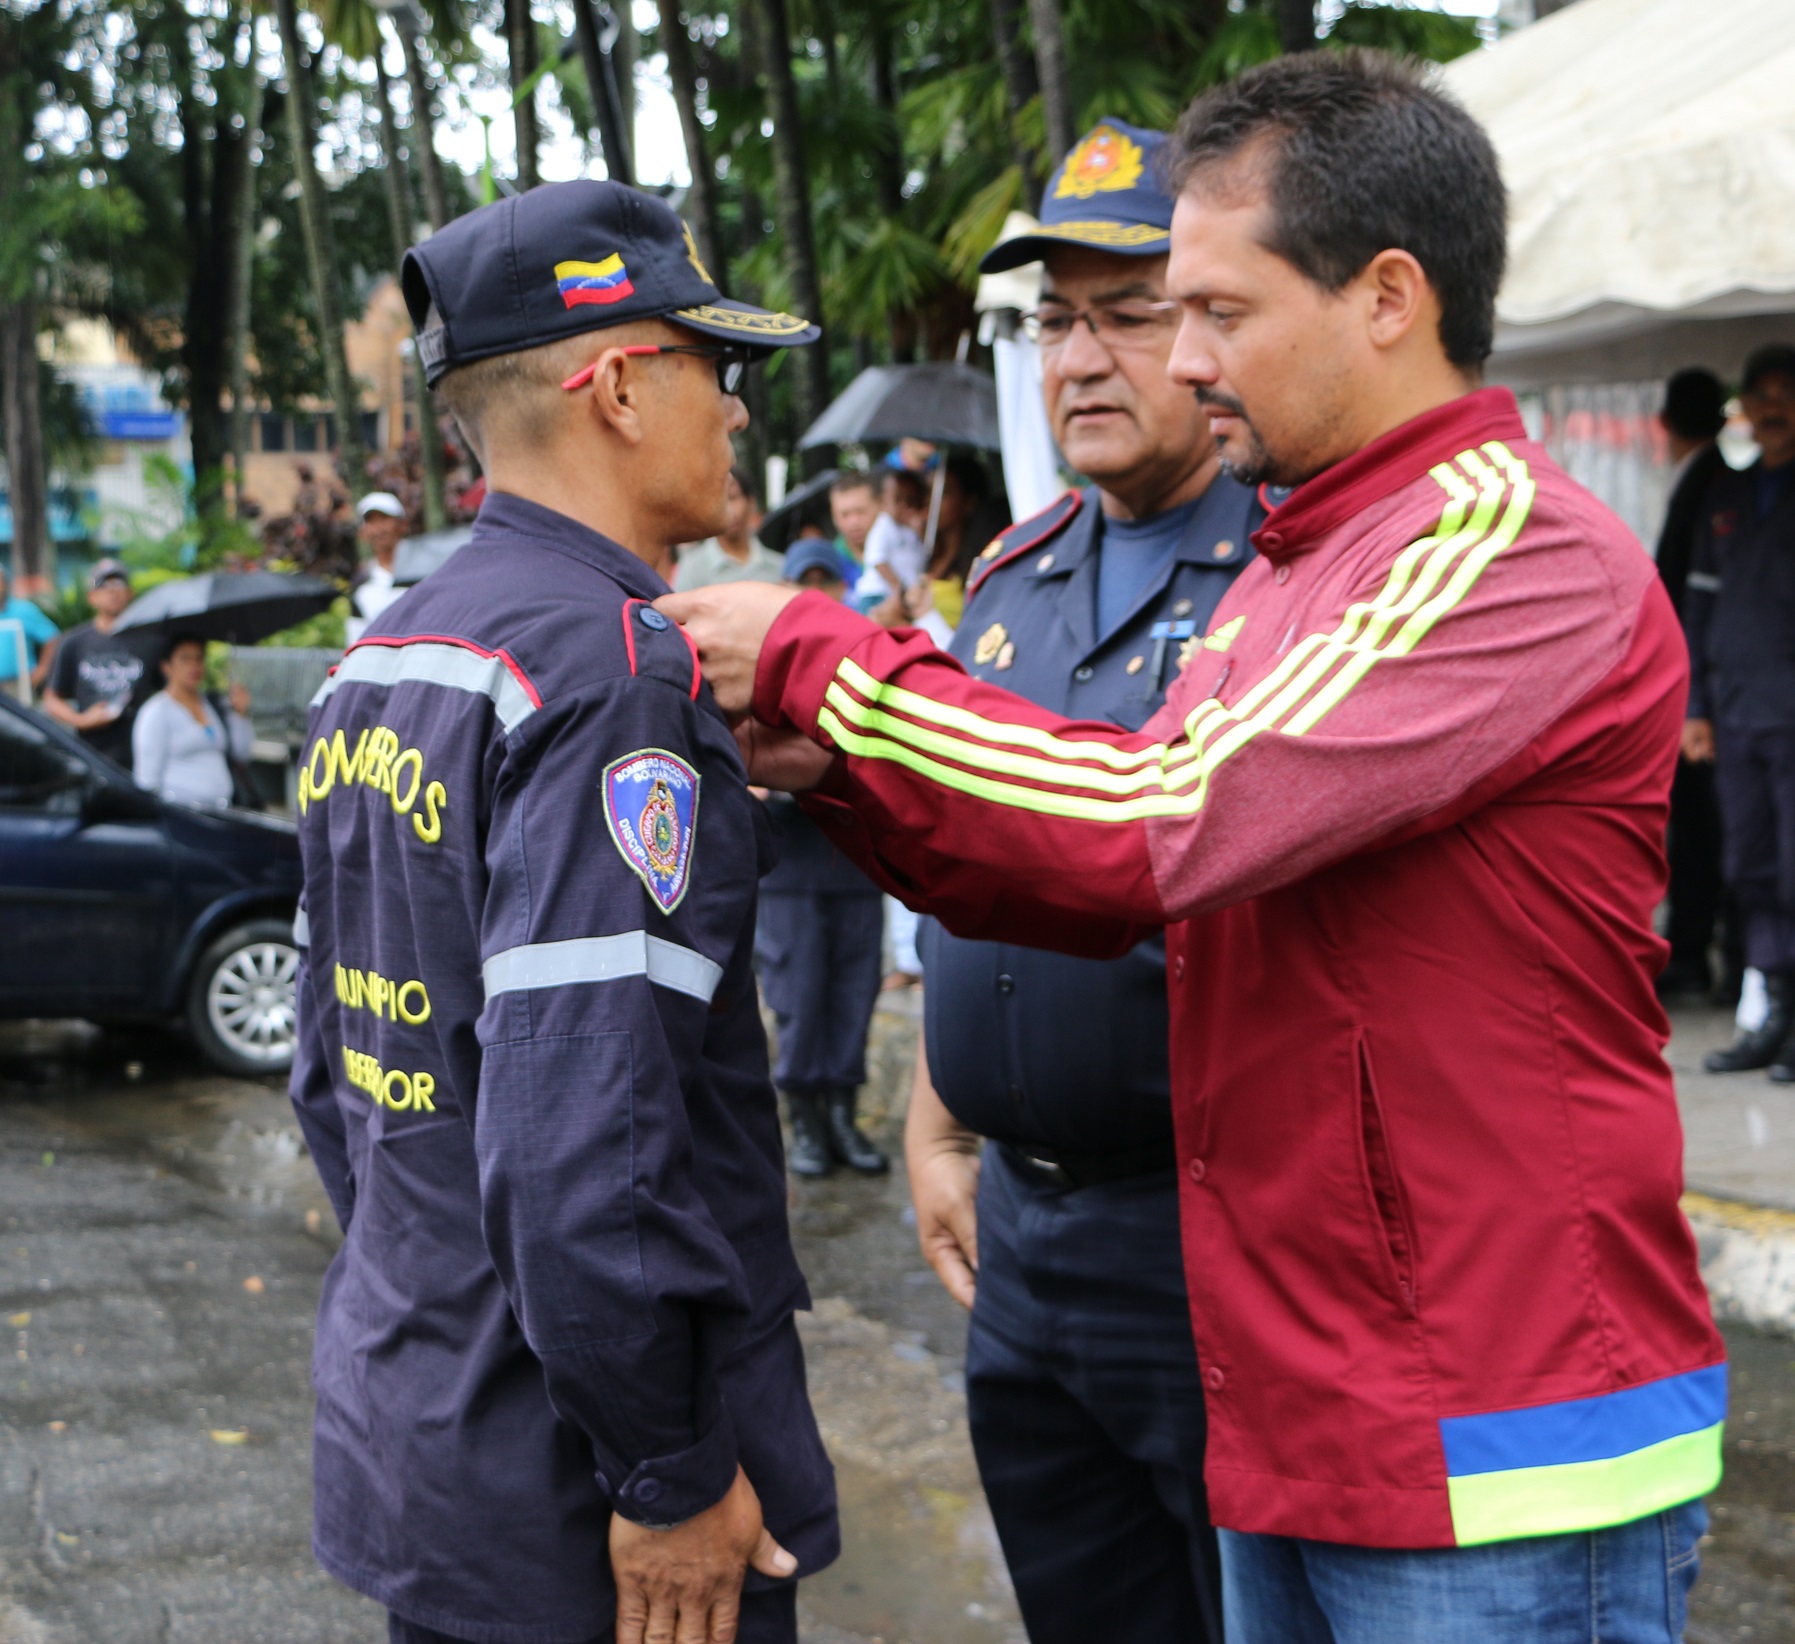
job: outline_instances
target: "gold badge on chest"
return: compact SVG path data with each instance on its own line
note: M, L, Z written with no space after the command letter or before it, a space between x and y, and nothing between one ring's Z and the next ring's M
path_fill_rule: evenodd
M981 666L991 663L999 654L1009 637L1005 626L1001 623L994 623L981 634L976 644L974 656L975 664Z

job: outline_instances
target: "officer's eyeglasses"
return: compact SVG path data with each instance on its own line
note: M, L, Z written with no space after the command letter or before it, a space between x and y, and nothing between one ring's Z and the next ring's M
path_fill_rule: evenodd
M1024 315L1021 322L1025 335L1048 353L1063 347L1071 338L1080 321L1109 349L1139 348L1155 344L1177 314L1177 303L1167 300L1154 302L1134 301L1093 305L1089 310L1057 305Z
M748 368L755 360L754 353L745 347L722 345L628 345L620 351L628 356L648 356L660 354L689 354L714 360L719 389L726 395L739 395ZM592 380L596 367L596 362L562 382L562 389L571 391L584 387Z

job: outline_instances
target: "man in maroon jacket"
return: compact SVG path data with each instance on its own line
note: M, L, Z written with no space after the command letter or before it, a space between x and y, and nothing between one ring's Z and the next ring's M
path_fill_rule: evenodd
M1228 1634L1238 1644L1669 1644L1680 1637L1707 1492L1719 1478L1726 1370L1680 1210L1681 1138L1652 979L1665 955L1650 918L1664 886L1663 830L1688 681L1670 604L1638 543L1528 439L1509 393L1478 388L1504 256L1504 194L1488 138L1462 110L1407 68L1379 56L1331 53L1281 59L1201 98L1176 135L1170 290L1184 310L1170 370L1202 400L1233 473L1297 487L1253 537L1260 554L1225 596L1160 712L1140 732L1064 720L967 676L916 637L878 631L820 600L749 591L673 600L726 711L754 715L741 733L759 780L811 789L804 803L883 882L964 934L1113 953L1151 927L1167 926L1175 1118L1192 1317L1210 1411L1207 1487L1222 1543Z

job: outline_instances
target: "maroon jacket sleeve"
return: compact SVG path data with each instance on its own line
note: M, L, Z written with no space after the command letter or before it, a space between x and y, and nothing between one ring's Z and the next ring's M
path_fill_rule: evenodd
M774 626L760 661L754 711L767 723L793 725L842 754L815 806L845 847L907 899L964 934L1091 950L1120 945L1140 928L1187 917L1269 891L1370 846L1451 822L1537 772L1553 743L1542 735L1605 680L1647 672L1652 691L1683 691L1679 646L1649 562L1631 542L1608 543L1602 522L1575 508L1538 508L1528 496L1522 524L1459 553L1436 535L1356 560L1366 568L1313 606L1309 632L1242 664L1243 688L1227 703L1201 693L1186 670L1160 713L1139 732L1064 720L976 680L921 639L882 631L819 597L795 600ZM1217 620L1270 599L1271 570L1260 561L1243 576Z

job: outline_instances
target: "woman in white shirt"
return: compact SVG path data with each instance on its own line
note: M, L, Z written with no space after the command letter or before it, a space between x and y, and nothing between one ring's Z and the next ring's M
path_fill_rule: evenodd
M166 687L149 699L139 712L132 731L133 773L138 784L165 799L183 804L221 806L231 803L234 786L228 755L247 761L253 744L253 730L247 718L250 696L240 682L231 686L231 709L221 718L204 691L206 654L204 641L191 635L176 635L166 646L161 664Z

